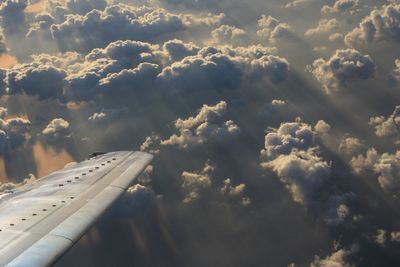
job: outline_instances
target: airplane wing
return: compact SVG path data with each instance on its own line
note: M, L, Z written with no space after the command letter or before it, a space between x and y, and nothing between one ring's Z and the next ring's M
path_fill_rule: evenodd
M13 191L0 195L0 266L19 266L23 267L36 266L48 266L52 264L75 243L106 210L112 203L116 201L142 172L153 158L149 153L123 151L121 152L114 152L96 156L90 159L65 168L40 179L31 184L20 187Z

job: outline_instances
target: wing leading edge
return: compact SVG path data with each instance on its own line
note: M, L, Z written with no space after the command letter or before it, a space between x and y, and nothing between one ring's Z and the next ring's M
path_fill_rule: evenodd
M11 193L0 195L0 266L48 266L53 263L78 240L89 228L125 191L143 171L152 159L152 155L141 152L122 151L104 154L63 169L40 179L34 183L20 188Z

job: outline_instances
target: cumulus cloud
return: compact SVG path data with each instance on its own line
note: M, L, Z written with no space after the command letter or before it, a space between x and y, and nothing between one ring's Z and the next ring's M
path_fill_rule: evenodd
M299 122L289 122L287 123L282 123L278 129L270 129L268 133L265 137L265 146L261 153L262 157L267 158L265 159L275 158L282 154L290 154L294 149L301 150L306 150L311 147L315 146L316 133L311 126L305 123Z
M398 60L395 60L395 66L396 66L393 72L394 78L398 81L400 81L400 59L396 59Z
M280 82L285 80L289 69L289 64L286 59L273 55L273 50L259 46L239 47L234 48L227 46L219 46L213 47L209 46L202 49L194 56L189 56L164 68L158 76L158 81L160 84L170 88L188 90L198 90L215 89L219 90L226 89L234 89L239 87L243 80L257 78L261 79L265 77L272 82Z
M342 138L342 139L339 145L338 150L343 153L347 155L353 155L358 152L360 151L363 146L363 145L359 139L355 137L345 136L347 137Z
M159 154L160 150L160 146L161 140L159 136L153 133L152 135L147 137L140 147L140 151L152 153L150 154Z
M261 18L258 21L259 30L257 31L257 35L262 38L266 38L268 40L273 43L277 42L279 40L286 39L290 38L289 39L294 37L294 31L292 27L287 23L280 22L279 20L271 16L267 16L263 14Z
M315 260L311 263L310 267L351 267L355 266L349 263L348 262L348 257L354 252L354 248L350 250L348 250L341 248L343 249L338 249L330 255L329 255L323 259L318 256L315 256Z
M387 118L383 116L379 116L370 118L370 125L374 126L375 130L375 134L380 137L391 137L396 136L399 134L400 130L400 106L396 106L394 112L389 116Z
M393 1L393 2L383 6L382 8L375 9L371 11L371 13L360 22L359 26L355 28L345 36L345 41L349 46L359 43L372 43L378 41L393 41L397 42L400 38L400 32L399 30L400 22L399 18L400 14L400 3Z
M294 151L287 155L280 155L275 159L262 164L263 168L268 168L274 171L290 193L294 201L304 205L310 204L313 200L318 189L322 186L323 182L329 178L330 174L330 165L320 157L316 155L312 149L307 151Z
M359 1L357 0L337 0L333 5L333 6L324 5L321 10L322 13L324 14L328 14L343 13L351 10L357 7L359 3Z
M317 26L308 30L305 32L305 36L311 37L313 36L317 36L323 34L328 34L338 30L338 23L336 19L334 18L332 19L323 19L319 21Z
M223 181L223 185L220 189L220 193L225 196L228 196L236 199L239 198L241 206L247 206L251 204L251 200L249 196L244 196L244 192L246 188L246 185L242 183L243 184L234 185L233 186L232 181L229 177Z
M370 56L361 54L359 51L352 49L347 49L343 50L338 50L327 60L320 58L314 61L312 65L308 67L309 70L322 85L325 92L330 93L337 91L341 88L345 87L350 82L356 80L366 80L372 78L376 70L376 65Z
M225 120L225 116L227 108L227 102L222 101L214 106L203 105L203 106L199 112L195 117L191 117L187 119L178 119L175 123L176 130L179 130L179 135L174 134L168 139L161 142L162 145L177 145L182 148L188 148L196 145L203 144L208 141L225 142L233 137L237 136L241 129L231 120Z
M212 183L210 175L215 170L215 166L211 165L207 162L203 168L203 169L198 172L192 172L184 171L181 176L183 181L182 185L182 189L185 193L185 197L183 201L185 203L190 203L194 201L199 198L202 191L210 187Z
M244 191L246 187L246 185L245 184L241 184L234 186L232 184L231 178L230 180L229 178L224 180L223 185L220 190L222 194L226 194L232 196L241 196Z
M106 122L111 120L116 117L116 116L126 112L127 110L123 108L119 109L102 109L102 110L98 112L95 112L87 118L89 122L97 123Z
M261 167L273 170L277 175L279 179L285 186L292 196L293 200L304 205L307 205L314 200L315 195L324 182L330 177L330 164L322 159L318 154L318 146L316 143L317 133L310 125L300 122L295 122L291 123L282 123L278 129L270 129L268 133L265 137L265 147L261 151L261 156L262 160Z
M70 123L67 121L61 118L57 118L55 119L54 119L43 129L42 134L50 141L56 141L61 140L67 138L69 138L71 135Z
M185 29L186 27L180 17L174 14L169 13L163 9L159 9L148 7L143 8L120 4L109 6L103 10L95 9L83 15L75 14L66 16L66 20L61 23L51 25L51 32L53 36L62 51L89 51L94 48L99 47L104 47L111 42L119 40L133 39L143 41L153 40Z
M217 28L211 32L212 39L212 43L219 44L239 44L243 43L243 39L246 35L246 31L237 27L229 25L221 25L221 26Z
M59 99L61 97L63 90L63 80L66 75L65 71L56 65L52 61L51 57L47 57L46 55L43 55L35 58L32 62L28 63L18 64L8 70L5 80L7 84L7 93L11 95L23 93L33 96L37 96L40 100L51 98Z
M397 196L399 192L400 186L400 150L393 154L387 153L379 154L373 147L367 151L366 155L358 155L357 157L353 157L351 161L351 165L353 169L356 174L365 174L371 172L375 175L377 175L377 179L380 186L384 191L390 194Z
M331 127L328 123L323 120L319 120L314 127L316 134L317 132L320 136L324 136L328 135L331 129Z
M197 53L200 49L199 47L192 43L185 43L182 41L177 39L173 39L168 41L164 43L163 48L163 49L168 55L171 62L181 61L183 58L196 55Z
M274 83L286 81L290 68L290 64L286 59L275 55L277 49L260 46L234 47L225 45L207 46L201 48L191 43L185 43L176 39L165 42L162 46L143 42L130 40L110 42L105 48L95 48L85 56L72 52L51 55L47 54L33 55L31 62L18 64L8 70L2 72L6 74L5 80L8 94L13 95L22 93L44 99L57 99L63 102L72 101L76 102L89 101L105 96L110 103L119 96L125 99L127 95L132 95L138 92L149 92L153 90L213 90L236 89L245 81L250 82L260 79L266 79Z
M6 117L8 112L6 108L1 108L0 111L0 154L4 155L21 146L29 139L29 135L31 125L30 121L19 117L7 119Z

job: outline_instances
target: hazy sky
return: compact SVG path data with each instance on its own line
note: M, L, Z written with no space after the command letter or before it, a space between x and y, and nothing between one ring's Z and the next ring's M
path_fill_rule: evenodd
M140 150L155 154L154 162L141 179L61 260L57 266L227 266L316 266L400 266L400 113L400 1L396 0L147 0L0 0L0 189L16 186L31 174L40 177L60 168L69 162L82 160L93 151Z

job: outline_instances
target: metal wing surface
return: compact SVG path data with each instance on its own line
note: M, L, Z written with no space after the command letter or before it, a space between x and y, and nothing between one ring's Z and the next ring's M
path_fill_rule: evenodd
M90 159L65 168L40 179L31 184L23 186L11 192L0 194L0 266L48 266L53 263L76 242L107 209L111 204L117 200L143 171L152 159L152 155L141 152L121 151L96 156Z

